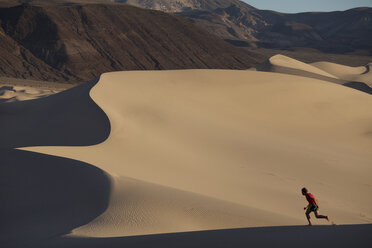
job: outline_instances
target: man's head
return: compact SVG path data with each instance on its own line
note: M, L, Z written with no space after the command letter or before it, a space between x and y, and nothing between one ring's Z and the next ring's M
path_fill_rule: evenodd
M303 195L304 195L309 191L305 188L305 187L301 189L303 190L301 190Z

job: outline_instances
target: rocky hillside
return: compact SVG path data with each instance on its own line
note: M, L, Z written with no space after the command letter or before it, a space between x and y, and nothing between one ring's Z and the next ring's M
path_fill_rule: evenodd
M148 70L202 68L215 68L246 69L256 64L262 58L257 54L242 50L233 46L195 26L184 18L158 11L149 10L121 4L44 4L26 4L10 7L0 7L0 76L14 77L55 81L83 81L92 79L104 72L123 70Z
M232 0L181 0L177 1L165 0L126 0L128 1L117 0L120 1L148 8L158 9L170 12L177 12L176 14L181 16L187 18L199 26L237 46L255 46L269 48L307 47L319 49L326 52L339 52L343 53L355 50L364 49L368 50L372 53L372 8L359 8L346 11L326 12L287 14L264 10L259 10L251 6L240 1Z
M126 3L132 5L164 11L169 12L178 12L194 10L207 10L212 11L218 8L225 8L234 5L238 6L242 8L247 8L254 9L253 7L238 0L114 0L117 2Z

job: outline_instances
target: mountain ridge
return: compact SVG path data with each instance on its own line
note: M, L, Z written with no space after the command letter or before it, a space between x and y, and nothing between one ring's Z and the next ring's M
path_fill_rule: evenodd
M340 53L348 52L360 49L368 50L372 55L372 8L363 7L355 8L344 11L322 12L308 12L289 14L268 10L259 10L241 1L227 0L221 0L217 1L209 0L197 0L200 7L188 8L181 9L171 8L169 4L165 4L161 10L174 13L188 19L199 26L227 41L237 46L285 49L292 47L306 47L319 49L325 52ZM152 8L160 3L168 3L173 1L167 0L146 0L146 6L143 0L126 0L128 1L117 0L124 3L133 4L146 8ZM196 2L193 0L186 0L187 3ZM213 5L206 5L211 2L219 4ZM207 7L203 7L200 3L204 3Z
M243 51L204 31L183 18L158 11L143 9L127 5L114 4L60 5L40 5L24 4L8 8L0 8L0 30L2 34L0 39L6 41L0 45L6 55L0 62L2 76L55 81L87 81L97 77L104 72L124 70L149 70L210 68L229 69L246 69L257 64L260 55L247 51ZM11 62L7 57L12 58Z
M173 13L176 12L192 10L213 10L219 8L224 8L228 7L232 5L236 5L242 7L253 9L255 9L254 7L248 4L238 0L179 0L175 1L171 0L115 0L115 2L124 3L151 9L164 11Z

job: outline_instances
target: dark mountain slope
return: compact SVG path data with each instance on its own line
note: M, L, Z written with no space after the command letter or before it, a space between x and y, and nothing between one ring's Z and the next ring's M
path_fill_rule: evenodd
M260 47L277 48L300 47L308 47L320 49L327 52L347 52L360 49L366 49L372 51L372 8L363 8L353 9L346 11L310 13L286 14L271 11L252 9L246 9L233 5L229 7L217 9L213 11L186 11L177 14L186 18L227 40L231 40L235 44L239 44L248 46L254 43Z
M237 0L175 0L119 0L115 0L115 2L125 3L136 6L168 12L177 12L193 10L205 10L212 11L218 8L225 8L234 5L238 6L241 8L245 8L254 9L253 7L241 1Z
M40 4L36 6L25 4L20 6L5 8L0 8L0 19L3 32L1 39L9 40L13 45L15 50L23 50L31 60L34 68L39 69L39 73L31 72L23 56L13 52L4 57L12 57L12 61L5 62L0 59L1 75L6 76L64 81L89 80L104 72L120 70L176 69L197 68L215 68L246 69L256 64L259 55L236 48L199 28L183 18L157 11L143 9L120 4L74 4L44 5ZM0 48L2 53L9 52L7 47L2 44Z
M288 18L298 22L304 23L312 27L322 38L323 42L319 42L318 46L325 49L331 49L332 46L337 52L337 48L341 51L345 50L366 49L372 50L372 8L358 8L340 12L320 13L306 13L293 15L289 15Z
M238 46L254 46L272 48L306 47L319 49L328 52L338 52L342 53L362 49L369 50L372 54L372 8L358 8L345 11L325 12L315 12L292 14L288 14L265 10L259 10L241 1L233 0L183 0L178 1L162 0L128 0L123 2L139 5L146 8L154 8L169 12L173 12L192 21L199 26ZM176 3L185 6L193 6L189 8L178 8L173 6ZM175 3L172 6L169 2Z
M56 81L57 80L65 80L71 77L69 77L64 75L59 71L53 68L49 65L40 59L33 55L30 51L19 44L10 37L4 33L4 30L0 26L0 75L5 76L11 77L30 78L35 78L39 79Z

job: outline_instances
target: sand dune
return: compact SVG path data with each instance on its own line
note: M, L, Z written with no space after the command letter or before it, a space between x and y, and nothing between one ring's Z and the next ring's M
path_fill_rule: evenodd
M336 83L368 93L372 95L372 74L370 71L372 62L365 66L357 67L353 67L327 62L319 62L308 64L302 62L283 55L275 55L260 65L255 68L258 71L273 72L299 76L312 78L326 81Z
M0 123L0 130L7 130L2 136L0 140L0 148L12 148L30 146L46 145L61 146L75 146L92 145L100 143L106 139L110 132L110 124L106 115L89 96L89 91L97 82L90 82L49 97L31 100L6 103L0 105L1 120Z
M53 162L59 156L71 161L72 167L60 173L67 174L82 162L86 168L95 168L84 187L93 187L91 178L101 178L103 185L108 180L110 190L82 205L91 215L77 222L69 215L64 218L69 227L57 228L55 233L43 235L35 244L53 242L52 247L63 242L57 237L68 234L65 238L72 240L71 247L85 241L80 237L101 238L245 227L296 225L306 225L303 208L307 204L299 190L306 185L318 198L323 213L329 214L337 224L361 224L372 223L372 199L367 196L372 194L372 148L372 119L370 108L372 101L370 95L335 84L310 78L265 72L210 70L187 70L180 71L115 72L103 74L98 83L94 82L48 97L31 101L1 104L1 130L12 130L16 124L21 133L24 128L34 134L32 139L25 138L14 131L3 133L0 142L0 147L21 147ZM36 198L25 203L24 207L40 204L45 208L54 206L55 202ZM67 193L72 195L72 200L84 194L84 190ZM49 177L50 170L37 169L41 177ZM30 241L31 233L24 229L23 242ZM65 179L67 184L78 189L83 186ZM41 182L46 192L53 194L54 190ZM52 220L41 218L42 225L48 226ZM65 207L77 214L67 201ZM315 219L314 224L328 224ZM53 125L46 125L49 117ZM2 165L6 172L11 167ZM26 128L29 122L34 130ZM13 211L22 210L16 205ZM15 173L9 177L19 178ZM8 236L17 235L9 231ZM151 241L144 246L151 247Z
M107 174L96 167L79 161L12 149L0 149L1 164L0 165L1 199L0 212L1 217L0 228L0 241L1 247L25 247L29 242L45 240L68 233L73 229L92 221L106 210L108 203L111 183Z
M372 62L364 66L356 67L352 67L333 63L327 62L317 62L310 64L315 67L327 72L337 77L351 82L354 81L359 82L363 82L372 87L372 74L371 70L372 66Z
M304 72L312 73L313 74L331 78L337 79L337 77L323 70L311 65L302 62L283 55L275 55L266 61L261 65L256 68L260 68L263 71L267 71L269 70L275 72L279 72L284 71L287 69L292 69Z
M29 100L36 99L58 93L58 91L46 89L36 89L32 87L12 86L1 86L0 84L0 103L7 102L11 102Z
M161 233L193 231L204 230L239 227L244 227L258 223L262 226L280 225L287 224L296 223L296 219L289 217L287 219L274 213L202 195L162 186L128 178L119 177L113 180L113 190L111 195L110 208L103 214L87 225L80 227L72 231L73 236L96 237L114 237Z

